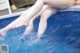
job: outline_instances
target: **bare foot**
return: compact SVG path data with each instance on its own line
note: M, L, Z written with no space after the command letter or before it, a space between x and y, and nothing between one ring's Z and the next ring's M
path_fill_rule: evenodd
M33 27L33 23L34 22L30 21L28 26L25 31L24 34L25 35L29 34L33 29L34 25Z
M7 30L1 29L0 32L0 36L5 36L7 32Z

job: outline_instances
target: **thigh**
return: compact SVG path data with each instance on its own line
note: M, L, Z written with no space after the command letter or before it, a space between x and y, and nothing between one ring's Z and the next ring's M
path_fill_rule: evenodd
M73 5L75 2L75 0L45 0L44 2L48 5L49 5L56 8L62 9L67 8L73 6Z
M55 13L59 10L58 9L51 7L47 5L47 6L43 12L41 14L41 19L44 19L45 20L49 18L49 16L54 15L52 14L57 14Z

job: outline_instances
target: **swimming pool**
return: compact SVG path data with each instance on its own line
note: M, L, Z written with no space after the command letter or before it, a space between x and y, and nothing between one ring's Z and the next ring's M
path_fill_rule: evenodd
M1 40L0 38L0 45L3 44L7 44L9 48L9 53L80 53L80 12L76 11L69 11L65 12L58 12L54 17L53 15L49 18L48 22L48 26L46 31L41 39L42 40L36 43L37 44L32 44L33 40L36 38L36 34L38 29L37 30L38 26L39 20L38 18L34 23L34 30L28 35L30 36L25 37L25 38L24 42L20 41L19 38L21 36L25 29L25 26L19 27L19 28L8 31L8 32L4 40ZM9 24L10 23L17 18L18 18L19 15L14 17L1 20L0 21L0 28L2 28Z

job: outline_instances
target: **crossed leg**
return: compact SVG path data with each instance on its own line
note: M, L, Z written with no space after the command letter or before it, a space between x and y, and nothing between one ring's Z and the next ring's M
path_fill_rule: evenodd
M40 39L44 33L47 27L47 21L49 17L53 14L53 15L56 14L57 10L58 12L58 9L50 7L51 6L46 6L46 8L41 12L40 13L40 17L41 15L39 26L38 30L37 37L33 42L32 40L32 44L34 44L40 41ZM32 23L29 24L31 25L27 26L29 27L25 29L27 29L25 32L26 35L30 33L33 28L33 23L34 19L32 19ZM21 38L21 40L24 40L24 36L25 38L24 34Z
M33 24L35 19L39 17L41 14L46 8L47 7L49 6L45 5L44 5L41 11L32 18L31 19L29 22L28 28L27 26L26 29L24 33L22 34L27 35L28 34L33 30L34 26Z
M26 29L24 33L24 35L25 35L29 34L32 30L34 26L33 25L34 20L39 16L41 16L39 26L37 36L39 37L43 36L42 35L45 31L47 27L47 21L49 17L53 14L54 14L59 10L54 8L53 8L47 5L44 5L42 10L35 16L30 20L28 28L27 26Z

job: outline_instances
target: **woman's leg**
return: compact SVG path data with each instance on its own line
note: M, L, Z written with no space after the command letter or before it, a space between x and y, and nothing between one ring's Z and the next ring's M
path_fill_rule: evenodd
M25 32L22 34L26 35L30 33L33 29L34 28L33 24L35 19L39 17L44 10L46 9L47 5L44 5L41 11L36 15L32 18L31 19L29 22L29 26L27 27L26 28ZM26 25L26 24L25 23L25 25Z
M53 14L57 14L55 13L59 10L58 9L50 7L48 7L45 9L46 10L42 12L40 21L38 31L37 36L40 38L43 34L45 31L47 27L47 21L49 17Z
M34 20L40 16L42 12L46 9L47 5L44 5L41 11L32 18L31 19L29 22L29 25L27 26L25 32L24 30L23 36L20 37L21 40L23 40L26 35L27 35L33 30L34 26L33 23L34 25ZM25 24L26 26L26 23Z

